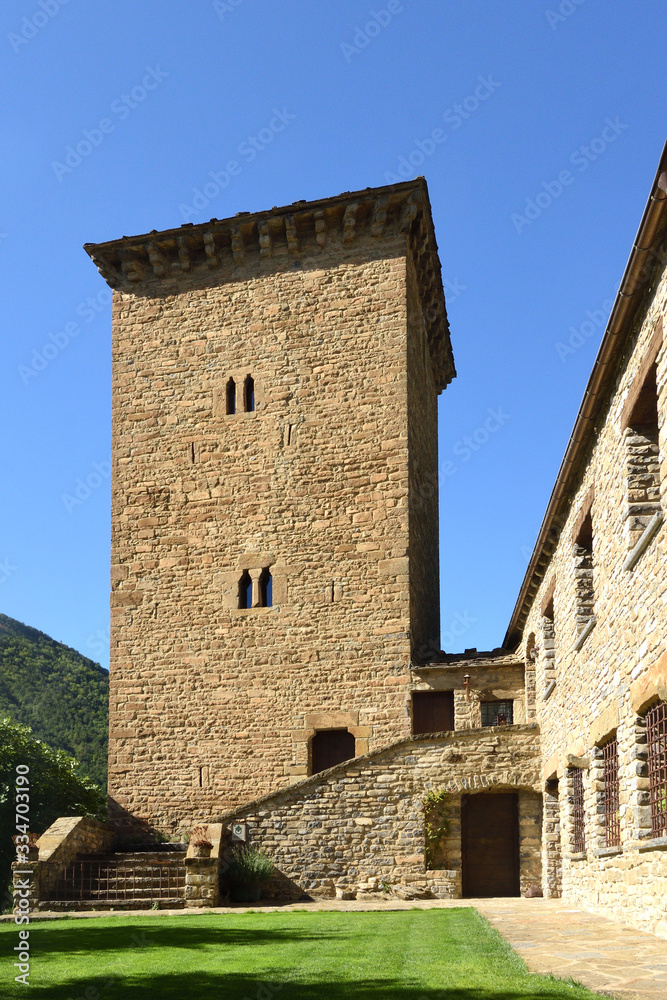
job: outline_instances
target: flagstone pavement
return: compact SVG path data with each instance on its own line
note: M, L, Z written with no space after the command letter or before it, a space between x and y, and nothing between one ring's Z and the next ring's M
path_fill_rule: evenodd
M349 901L319 900L315 902L277 905L256 904L252 907L219 907L203 911L199 909L147 911L115 910L113 914L158 917L169 913L175 915L208 912L223 913L244 912L250 909L272 912L337 910L346 911L446 908L471 906L477 909L523 958L530 971L571 978L604 995L627 1000L667 1000L667 941L650 934L630 929L619 923L587 912L562 900L548 899L493 898L487 899L440 901ZM34 914L36 920L89 918L109 915L108 911ZM0 917L3 922L13 917Z

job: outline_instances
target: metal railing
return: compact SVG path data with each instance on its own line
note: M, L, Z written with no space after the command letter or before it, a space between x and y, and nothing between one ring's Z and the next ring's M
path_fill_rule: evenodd
M646 712L646 720L647 748L652 837L662 837L667 835L667 703L660 701Z
M616 736L603 745L603 757L605 837L606 847L620 846L620 802L618 744Z
M573 802L572 816L573 824L573 852L580 853L584 852L586 847L585 832L584 794L583 777L582 770L577 768L573 770L572 780Z
M149 864L142 862L114 861L110 860L98 861L74 861L63 868L48 896L53 901L87 900L106 901L141 898L149 901L168 898L179 898L184 896L186 868L184 862L176 861L164 864Z

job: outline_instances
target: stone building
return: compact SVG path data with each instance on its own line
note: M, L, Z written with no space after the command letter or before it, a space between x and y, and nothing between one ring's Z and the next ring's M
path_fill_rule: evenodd
M662 515L666 480L667 352L662 344L667 298L667 154L663 151L656 177L514 611L505 642L526 664L527 676L533 675L541 742L544 790L543 879L546 890L667 937L667 544Z
M667 936L667 680L665 539L662 518L667 362L661 339L667 289L665 268L667 158L664 154L503 647L487 652L444 653L439 644L437 397L455 374L428 194L423 179L86 247L113 292L112 638L109 779L112 828L171 835L209 821L221 872L228 831L266 848L279 867L272 895L394 893L401 896L559 895ZM86 831L79 824L77 848L51 835L48 857L75 857ZM203 905L216 897L195 871L189 890Z

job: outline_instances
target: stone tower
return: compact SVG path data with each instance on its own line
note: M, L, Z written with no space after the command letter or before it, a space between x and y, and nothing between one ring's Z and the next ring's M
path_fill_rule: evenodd
M113 428L111 662L109 790L119 810L166 832L277 789L335 759L378 748L410 734L409 665L439 649L437 396L454 375L438 256L424 179L93 245L85 247L113 291Z

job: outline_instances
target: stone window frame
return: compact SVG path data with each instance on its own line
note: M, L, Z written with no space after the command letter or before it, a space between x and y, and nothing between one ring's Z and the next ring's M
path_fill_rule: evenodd
M595 488L593 483L589 488L584 497L578 514L574 522L572 532L573 575L575 591L575 627L576 635L572 650L577 653L583 646L596 624L595 609L595 591L594 574L595 570L593 508L595 497Z
M355 737L355 756L348 763L352 762L369 751L369 741L373 733L372 727L360 724L358 711L324 711L311 712L304 714L302 726L291 731L293 756L292 762L285 765L285 774L295 780L310 775L311 759L311 741L317 731L346 728Z
M667 837L653 837L650 798L650 784L648 766L648 752L646 728L646 712L658 702L667 702L667 652L663 652L630 686L630 704L634 718L628 778L634 817L633 837L639 850L651 850L667 847Z
M233 616L253 616L278 612L281 606L288 602L288 567L274 553L262 552L243 553L238 560L235 569L225 570L214 575L222 592L222 607ZM239 608L239 581L246 571L252 580L252 608ZM260 602L261 592L260 583L261 575L269 570L272 580L272 604L266 608Z
M249 372L247 368L228 370L219 382L214 385L212 408L213 416L226 422L257 418L258 413L266 406L266 399L262 383L253 372ZM246 398L246 381L249 377L253 382L254 410L245 410ZM234 381L235 391L235 409L234 413L228 413L228 386L230 381Z
M661 317L656 325L638 371L635 375L625 400L621 414L620 429L624 440L626 476L624 523L628 553L623 565L626 571L632 570L662 524L664 517L662 506L661 445L658 369L659 357L663 344L663 326ZM644 433L633 423L637 407L649 384L654 377L655 384L656 421L649 434ZM640 498L633 494L633 488L637 489L637 478L644 481L648 475L653 478L647 489L653 493Z
M619 751L618 728L616 726L599 737L590 751L590 782L592 791L594 795L594 812L592 818L592 843L593 851L596 856L604 856L622 853L623 826L620 805L621 777L621 759ZM604 748L614 741L617 746L616 790L619 810L619 824L620 830L618 843L612 844L607 843L607 830L605 804L607 791L605 775L605 757Z
M555 603L556 576L554 575L547 587L541 603L541 620L540 624L541 634L540 664L544 682L541 700L546 702L556 688L557 678L555 662L556 644L555 621Z

